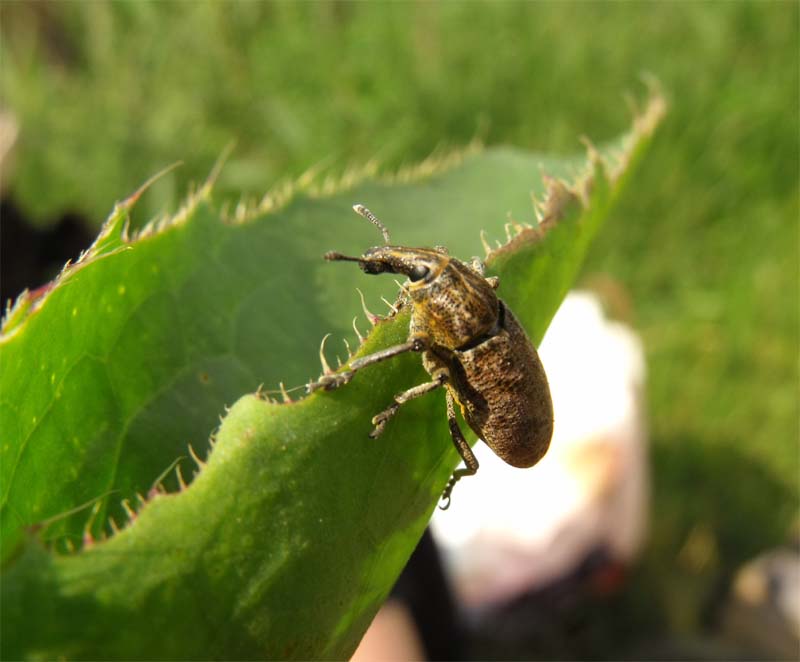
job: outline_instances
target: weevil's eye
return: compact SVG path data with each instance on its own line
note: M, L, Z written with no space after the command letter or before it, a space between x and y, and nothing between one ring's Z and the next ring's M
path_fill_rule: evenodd
M409 279L413 282L416 282L425 278L429 273L429 269L427 266L420 264L415 264L411 269L408 275Z

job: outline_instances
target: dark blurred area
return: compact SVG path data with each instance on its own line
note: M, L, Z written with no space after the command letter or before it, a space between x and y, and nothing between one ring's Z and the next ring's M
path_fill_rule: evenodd
M41 227L31 223L12 200L4 198L0 201L0 298L4 305L26 289L32 290L45 284L56 276L68 261L74 261L93 241L95 234L85 220L76 215L66 214L54 222Z

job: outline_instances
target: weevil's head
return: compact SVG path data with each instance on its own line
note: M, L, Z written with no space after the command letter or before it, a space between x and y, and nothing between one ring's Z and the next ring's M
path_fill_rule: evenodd
M361 257L352 257L331 251L324 256L327 260L356 262L365 273L372 274L390 273L404 275L410 281L403 287L413 302L413 320L416 328L424 330L434 344L452 348L462 347L493 331L498 325L499 303L492 286L478 271L449 256L445 248L414 248L389 244L389 235L382 223L368 210L359 204L353 209L380 229L387 244L368 249Z
M335 261L356 261L364 272L370 274L388 273L405 275L411 281L408 288L412 293L434 281L445 269L450 261L447 251L443 248L431 249L388 245L390 241L388 230L367 208L360 204L352 207L357 213L368 220L381 231L386 245L370 248L360 257L351 257L335 252L330 252L325 255L325 259Z
M330 252L325 255L325 259L336 261L353 261L358 263L360 268L366 273L371 274L387 273L404 275L409 279L411 290L427 285L436 279L444 270L450 261L450 257L439 249L415 248L399 246L379 246L368 249L361 257L351 257L334 252Z

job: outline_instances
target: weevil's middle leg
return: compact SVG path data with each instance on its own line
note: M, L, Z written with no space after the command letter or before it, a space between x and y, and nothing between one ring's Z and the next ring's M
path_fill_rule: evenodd
M444 369L436 374L431 382L420 384L405 391L395 396L393 404L383 411L373 417L372 422L375 427L369 436L372 438L376 438L382 434L387 423L397 412L402 404L426 394L444 385L448 379L448 375Z
M457 449L466 466L465 468L455 470L448 482L442 494L441 498L444 503L440 505L440 509L445 510L449 509L452 491L455 485L462 477L474 475L478 471L479 464L477 460L459 427L455 412L455 404L453 396L448 389L446 396L447 402L447 414L450 431L453 442Z
M319 381L308 384L307 391L311 393L319 389L333 390L349 382L357 371L372 364L380 362L409 351L421 352L427 348L427 340L422 337L417 337L405 343L385 349L355 360L350 363L348 369L338 373L322 376Z

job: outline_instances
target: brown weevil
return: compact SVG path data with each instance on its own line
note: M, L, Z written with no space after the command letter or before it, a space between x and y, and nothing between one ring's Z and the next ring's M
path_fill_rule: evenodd
M478 463L457 422L454 405L460 406L463 417L473 431L506 463L521 468L533 466L545 455L551 439L553 426L552 403L546 376L536 350L512 312L494 292L499 283L497 277L484 278L483 264L475 257L469 265L450 256L445 248L414 248L390 245L388 232L381 222L365 207L356 204L353 209L380 229L387 244L368 249L361 257L349 257L336 252L326 253L325 259L333 261L354 261L367 274L403 274L409 279L402 288L412 308L408 342L353 360L343 372L325 375L308 387L310 391L321 389L330 390L347 383L358 370L406 352L421 352L423 365L433 379L396 395L392 404L372 419L374 428L369 437L378 437L402 404L443 386L446 390L447 415L451 437L466 466L453 472L442 495L443 509L448 508L453 487L461 477L476 474Z

